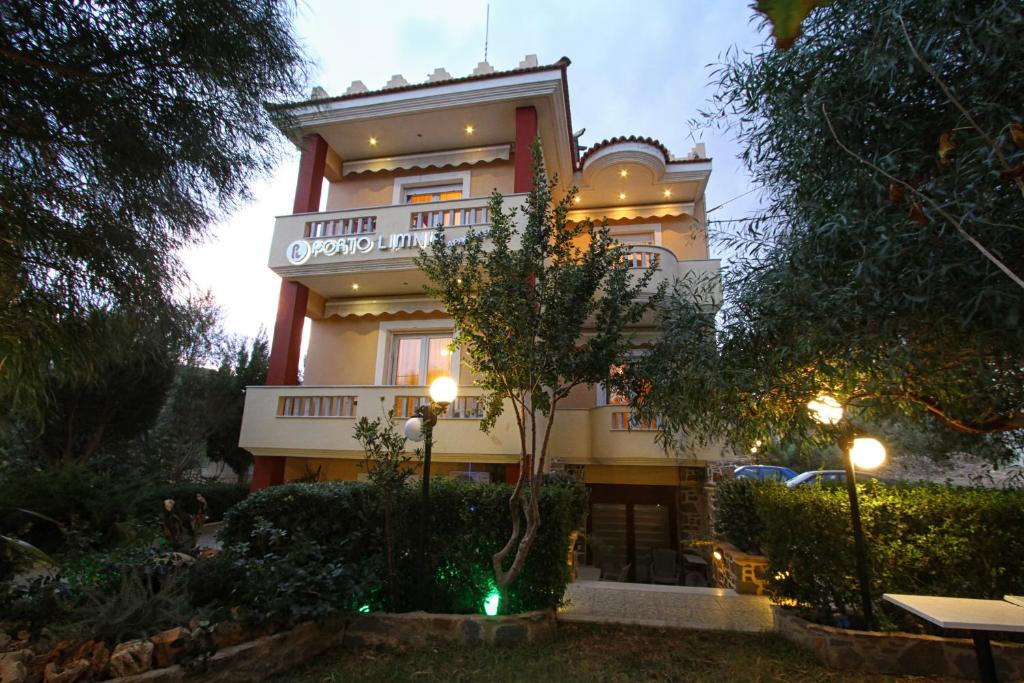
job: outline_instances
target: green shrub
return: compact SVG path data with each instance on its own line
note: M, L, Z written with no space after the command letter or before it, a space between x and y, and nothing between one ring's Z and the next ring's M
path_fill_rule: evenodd
M171 484L121 480L81 465L62 465L0 482L0 533L17 536L48 552L80 552L100 547L111 547L121 543L137 541L142 528L156 529L163 499L171 498L188 510L194 508L196 493L202 494L207 500L210 520L220 519L228 508L245 498L248 490L243 485L212 483L185 483ZM18 512L18 507L58 520L64 528Z
M264 490L251 496L227 513L220 538L245 561L301 551L311 542L323 556L321 561L336 562L354 577L353 591L375 609L383 605L386 575L380 501L368 484L349 482L288 484ZM431 521L427 542L431 571L429 603L433 612L480 613L484 598L493 590L491 556L506 541L510 528L507 502L512 487L502 484L483 485L438 478L431 483ZM542 490L540 504L543 524L519 580L511 588L503 611L516 612L557 606L569 580L566 556L569 533L581 524L586 503L586 491L580 484L554 478ZM423 513L419 487L409 486L400 491L395 501L395 544L398 611L418 608L422 595L418 559L420 521Z
M888 486L863 483L858 486L863 525L867 542L874 600L880 605L881 593L910 593L993 599L1024 592L1024 490L973 489L942 486ZM795 487L764 486L753 489L758 516L762 525L760 545L769 560L769 590L775 598L794 600L809 610L812 617L825 622L832 619L834 610L855 617L859 599L847 491L841 487ZM881 606L885 617L902 620L904 613Z
M125 509L130 503L130 496L110 477L102 475L80 465L60 465L0 482L0 500L6 512L0 518L0 525L8 532L20 526L19 537L48 552L62 550L70 545L72 549L80 549L102 544L113 544L118 538L117 525L127 519ZM63 523L64 528L13 512L11 508L30 510Z
M763 530L756 508L756 488L762 486L779 486L773 482L763 482L753 478L724 479L715 487L714 526L716 533L723 539L745 552L760 553L760 541Z

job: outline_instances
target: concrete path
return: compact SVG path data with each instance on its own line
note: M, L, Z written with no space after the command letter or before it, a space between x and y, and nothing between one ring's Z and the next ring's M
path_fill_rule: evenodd
M751 632L774 631L774 615L767 597L741 595L730 589L671 586L603 581L581 581L569 584L565 597L568 604L559 611L558 620L563 621L632 624L705 630L724 630Z

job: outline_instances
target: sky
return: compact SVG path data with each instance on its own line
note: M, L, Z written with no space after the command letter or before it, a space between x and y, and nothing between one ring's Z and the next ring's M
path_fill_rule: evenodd
M295 29L314 66L310 85L321 85L329 95L341 95L353 80L361 80L372 90L382 87L393 74L401 74L411 83L423 82L436 67L443 67L455 77L468 75L483 58L487 4L490 8L488 60L496 70L514 69L526 54L536 54L541 64L551 64L564 55L573 60L567 74L574 129L587 128L580 144L588 145L616 135L636 134L660 139L674 155L685 156L696 142L704 142L714 165L706 195L709 209L726 203L709 217L719 220L744 216L756 208L756 194L750 195L749 179L737 158L738 149L726 133L709 129L692 131L690 124L712 95L711 68L729 48L752 49L763 40L747 0L582 1L550 0L455 0L403 1L299 0ZM211 291L222 309L225 329L231 334L253 337L261 327L272 335L280 280L267 266L275 216L291 212L299 157L289 147L272 175L253 184L251 199L210 231L207 241L181 254L195 290ZM724 257L712 245L712 257Z

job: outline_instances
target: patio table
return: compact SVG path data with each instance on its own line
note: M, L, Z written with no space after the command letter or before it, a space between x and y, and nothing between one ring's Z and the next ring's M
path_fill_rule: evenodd
M1024 606L1005 600L988 600L916 595L884 594L883 599L943 628L969 630L972 635L979 671L980 680L986 683L993 683L997 681L994 662L989 635L989 631L1024 632Z

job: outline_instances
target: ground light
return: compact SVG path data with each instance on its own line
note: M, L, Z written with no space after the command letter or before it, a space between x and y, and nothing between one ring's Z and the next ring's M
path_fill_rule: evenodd
M485 598L483 602L483 607L484 613L488 616L495 616L498 614L500 601L500 592L492 585L490 593Z
M372 610L370 610L370 606L367 604L363 604L358 610L358 612L363 613L368 613Z

